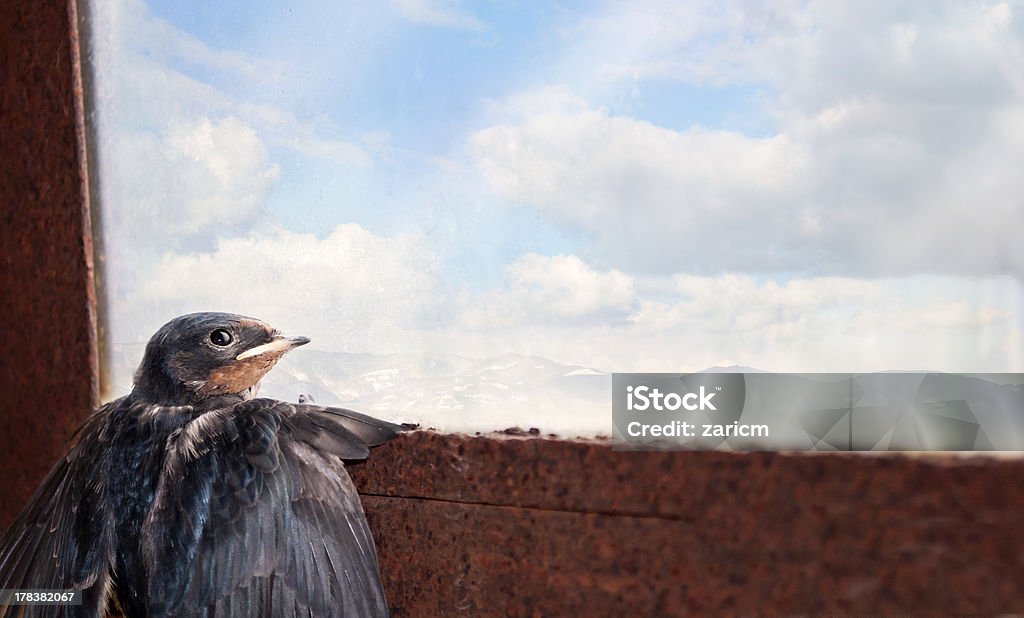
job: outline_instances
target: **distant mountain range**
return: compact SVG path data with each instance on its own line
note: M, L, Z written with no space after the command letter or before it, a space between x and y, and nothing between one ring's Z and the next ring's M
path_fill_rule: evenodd
M368 413L408 422L415 422L442 430L489 431L516 426L540 428L544 433L574 434L610 433L611 374L580 366L560 364L543 358L511 354L480 360L445 354L407 353L386 355L352 354L315 351L307 354L295 354L281 362L264 380L261 394L293 400L297 393L311 394L318 402L349 407Z
M260 394L285 399L295 399L297 393L311 394L319 403L344 406L371 414L450 431L492 431L517 426L525 430L535 426L543 432L567 436L611 435L611 373L583 366L562 364L548 359L511 353L481 360L454 355L433 353L406 353L383 355L342 353L312 350L287 356L264 380ZM707 372L762 373L757 368L735 366L708 368Z
M611 400L612 374L584 366L559 363L539 357L508 353L483 360L439 353L368 354L304 350L286 356L264 379L260 395L296 402L299 394L311 395L318 403L345 407L400 422L410 422L444 431L487 432L514 427L567 437L612 435ZM928 381L908 380L903 398L934 401L969 400L972 418L998 444L1008 443L1013 449L1021 439L1021 386L996 387L1005 380L1013 385L1017 376L990 375L974 376L913 372L933 375ZM114 346L111 352L115 396L131 389L131 376L144 350L142 345ZM881 372L857 378L873 392L889 393L897 382L881 376L898 372ZM775 392L790 383L805 391L808 376L790 374L767 381ZM766 373L759 369L743 366L705 368L702 373ZM859 405L874 405L869 395ZM822 435L814 443L825 445ZM804 422L794 419L794 429ZM761 382L752 380L748 387Z
M370 354L303 350L286 356L263 380L259 395L295 401L300 393L310 395L319 403L346 407L402 422L412 422L445 431L492 431L518 426L527 431L531 427L565 436L611 434L610 404L611 374L578 365L566 365L538 357L510 354L477 360L450 354L428 353ZM142 346L114 346L110 352L117 395L130 389L131 375L141 356Z

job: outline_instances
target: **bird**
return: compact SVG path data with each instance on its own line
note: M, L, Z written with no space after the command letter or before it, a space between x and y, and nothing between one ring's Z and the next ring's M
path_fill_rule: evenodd
M309 342L309 338L285 336L259 319L226 313L202 312L176 317L160 328L148 342L130 393L97 409L78 430L66 455L56 464L0 542L0 589L82 590L81 606L0 606L0 615L72 616L388 616L375 545L358 496L343 462L367 459L371 448L395 437L407 427L345 409L256 397L261 379L285 353Z

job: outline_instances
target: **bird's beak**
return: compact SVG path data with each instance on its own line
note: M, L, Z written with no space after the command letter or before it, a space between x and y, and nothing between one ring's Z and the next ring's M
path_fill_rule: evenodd
M240 353L235 360L241 360L269 353L282 354L296 347L309 343L310 338L298 336L294 337L288 337L277 335L270 342L251 348Z

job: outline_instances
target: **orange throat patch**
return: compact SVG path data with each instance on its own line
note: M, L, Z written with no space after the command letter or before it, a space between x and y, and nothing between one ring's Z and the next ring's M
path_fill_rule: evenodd
M198 390L205 394L230 393L242 393L260 381L267 372L276 364L283 354L283 353L268 353L238 361L234 360L231 364L212 370L204 385Z

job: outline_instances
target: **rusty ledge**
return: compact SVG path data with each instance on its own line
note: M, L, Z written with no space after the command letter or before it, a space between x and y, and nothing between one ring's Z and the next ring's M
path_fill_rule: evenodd
M415 430L373 450L369 462L350 467L360 492L370 495L431 498L463 502L585 512L668 517L686 516L696 508L780 507L774 501L790 502L799 497L829 496L868 507L873 503L899 499L910 503L934 500L962 510L969 505L1024 506L1024 459L833 455L808 455L764 452L742 453L657 451L653 452L617 452L606 441L576 441L500 436L472 436Z
M773 453L663 452L614 452L607 444L485 436L447 435L420 430L375 449L367 463L351 467L378 544L386 587L395 615L633 615L847 613L986 613L1024 610L1024 543L1018 533L1024 526L1024 461L1016 459L930 459L903 457L802 456Z

